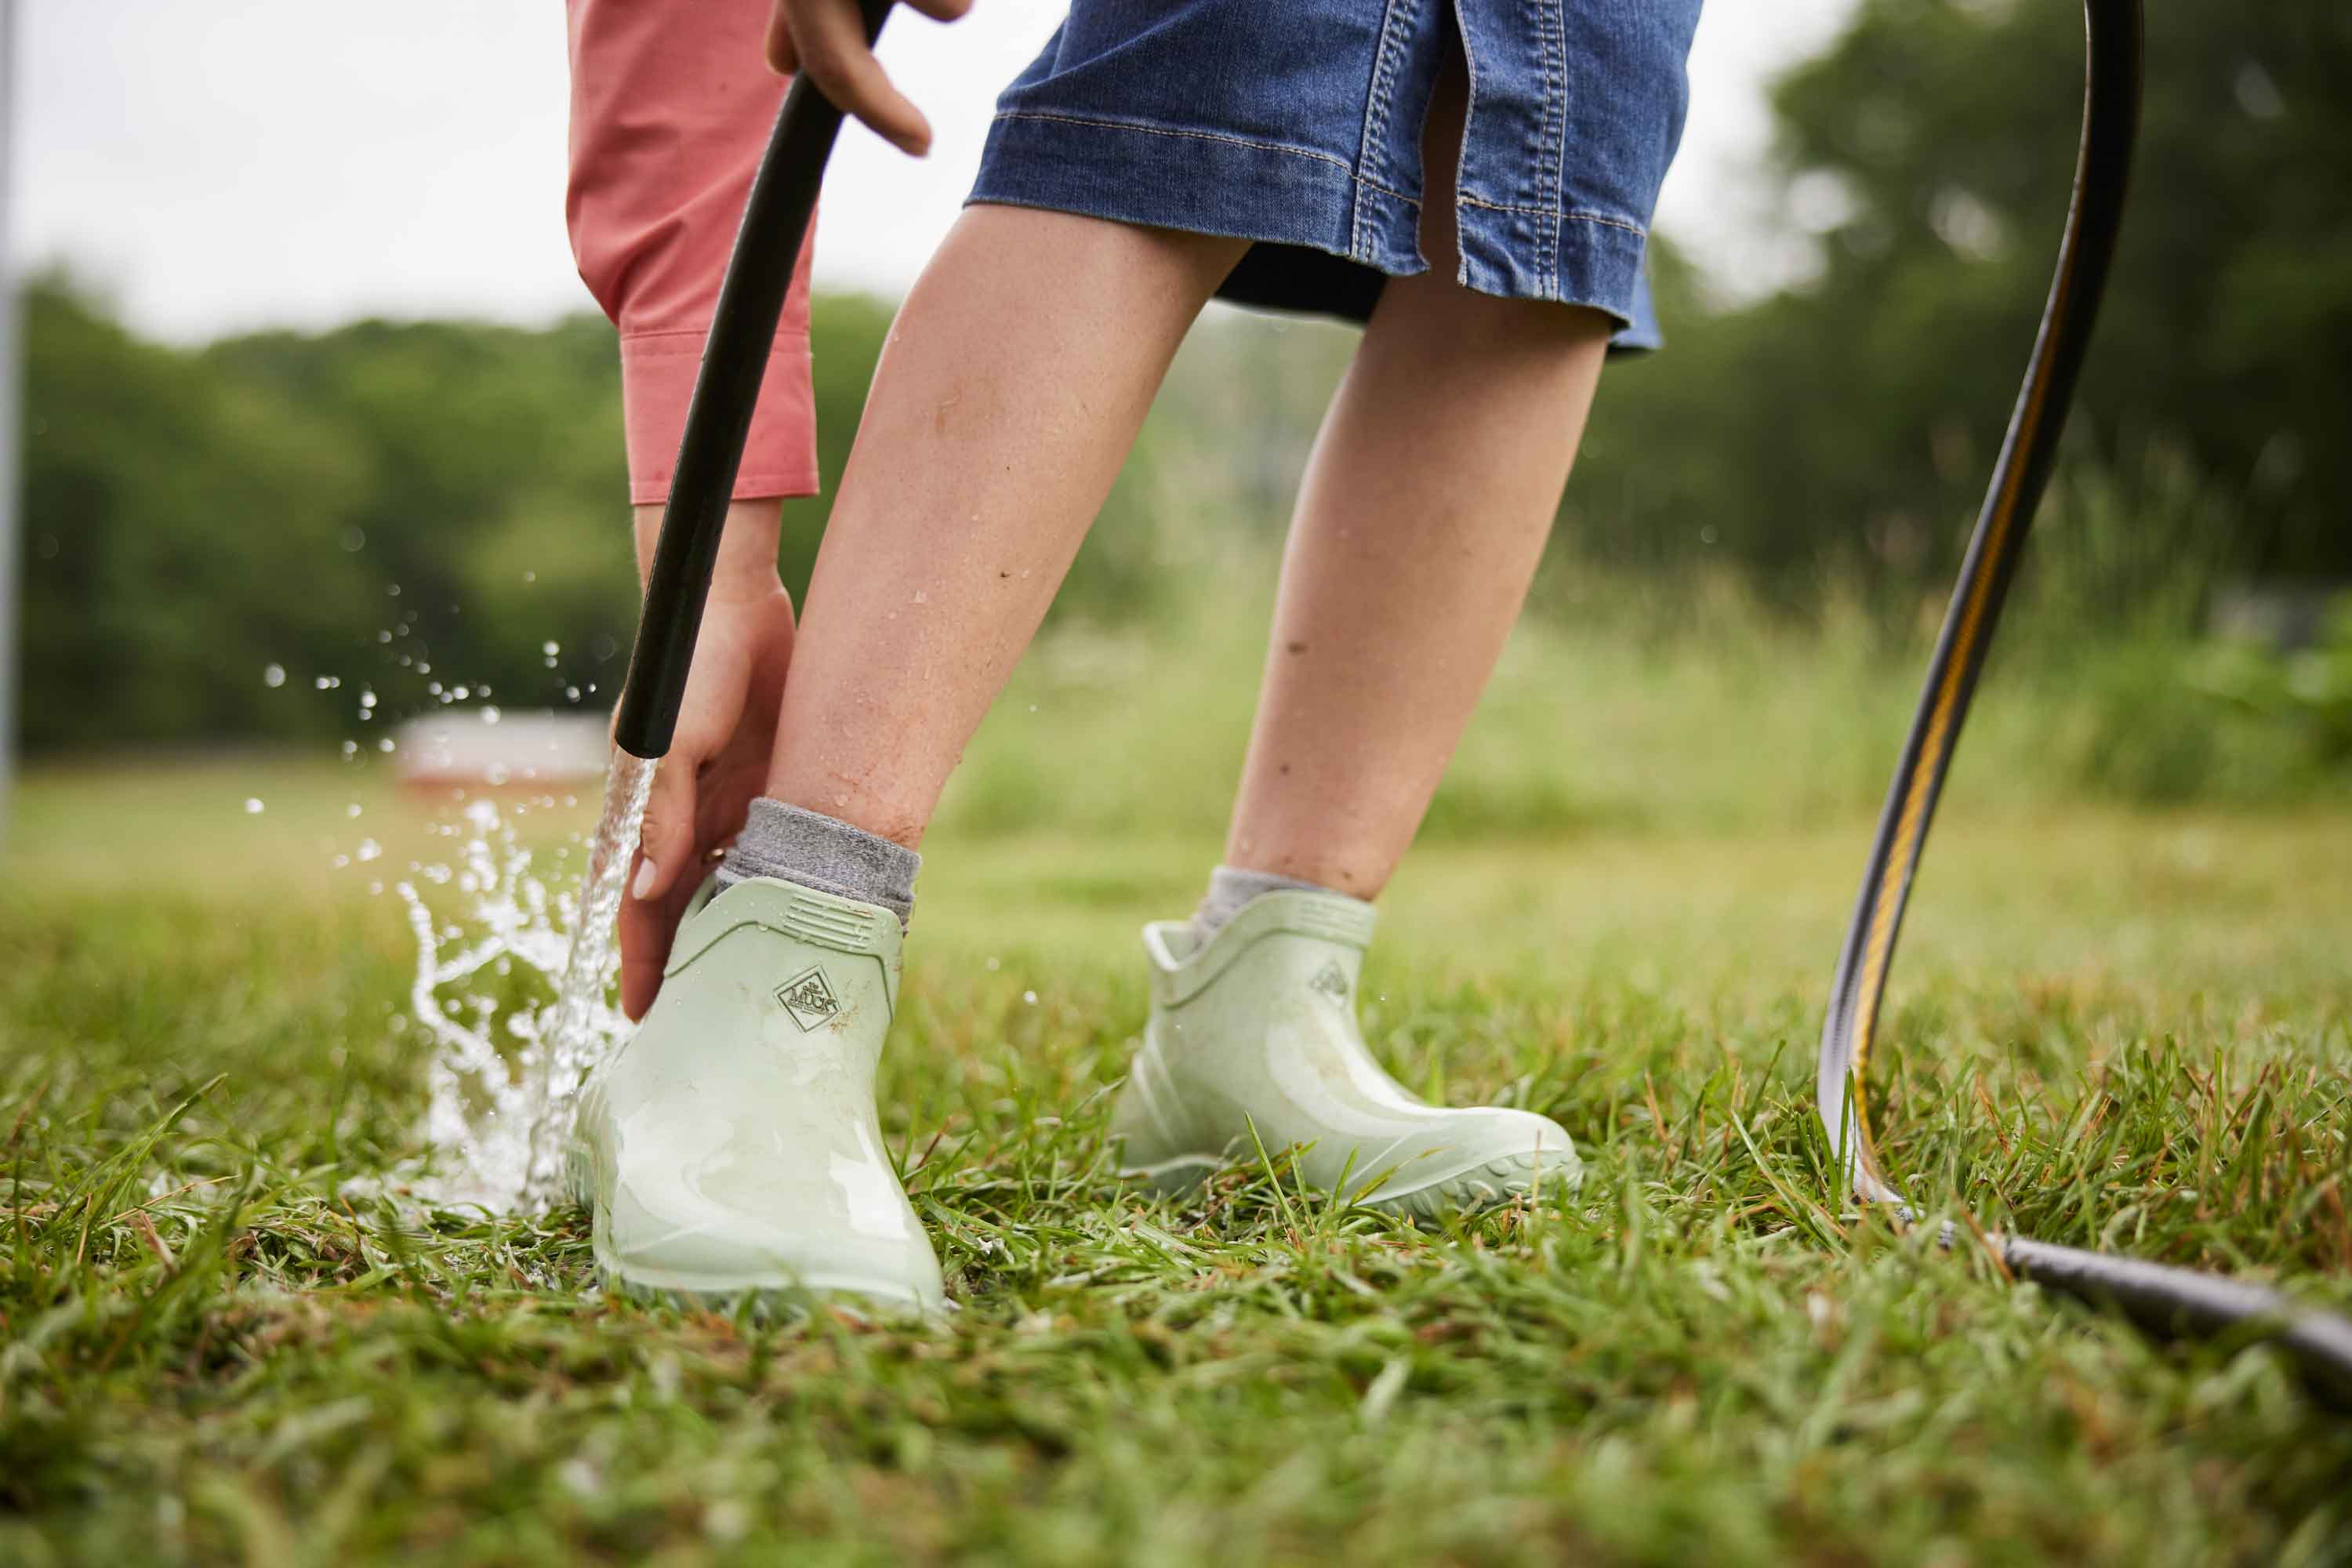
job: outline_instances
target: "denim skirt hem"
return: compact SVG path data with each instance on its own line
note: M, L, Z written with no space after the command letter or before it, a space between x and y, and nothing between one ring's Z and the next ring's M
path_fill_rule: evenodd
M1618 348L1655 347L1659 338L1643 273L1647 226L1681 130L1687 92L1685 67L1699 0L1072 0L1068 16L1034 63L1001 96L971 199L1255 241L1219 293L1238 302L1364 319L1388 279L1427 271L1418 243L1424 183L1421 163L1427 106L1449 53L1466 66L1467 108L1454 185L1460 283L1483 294L1591 307L1615 318Z
M1427 272L1417 242L1421 201L1367 181L1329 154L1214 132L1055 114L1014 111L993 120L971 203L1049 209L1136 225L1254 240L1274 253L1253 254L1221 296L1241 304L1365 320L1385 279ZM1619 351L1656 348L1660 339L1643 271L1645 237L1640 227L1596 215L1550 214L1464 200L1457 201L1458 282L1481 294L1585 306L1608 313L1620 323L1611 346ZM1246 205L1228 198L1234 190L1252 193Z

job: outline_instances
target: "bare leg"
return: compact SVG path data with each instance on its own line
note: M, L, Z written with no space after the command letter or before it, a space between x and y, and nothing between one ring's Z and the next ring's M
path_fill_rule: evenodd
M1599 311L1477 295L1456 283L1452 191L1463 104L1458 63L1442 80L1430 113L1422 245L1432 271L1389 283L1319 434L1301 489L1286 554L1262 695L1225 852L1226 864L1312 881L1364 899L1379 893L1412 839L1521 605L1544 545L1598 383L1609 327Z
M1120 466L1182 335L1244 246L1239 241L1138 228L1055 213L988 205L968 208L902 308L883 356L813 578L784 690L768 795L912 847L919 841L950 772L1035 629Z

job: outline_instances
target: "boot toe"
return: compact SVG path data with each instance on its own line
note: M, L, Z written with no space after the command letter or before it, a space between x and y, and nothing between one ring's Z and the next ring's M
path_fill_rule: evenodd
M1386 1176L1360 1190L1360 1199L1378 1207L1433 1219L1449 1213L1467 1213L1550 1192L1573 1193L1581 1183L1581 1165L1568 1132L1550 1118L1510 1108L1481 1107L1440 1112L1439 1124L1373 1174Z
M897 1234L844 1232L836 1227L781 1226L747 1212L696 1205L688 1212L656 1194L652 1202L626 1181L616 1184L609 1204L596 1205L594 1245L605 1279L630 1294L667 1296L707 1305L723 1305L751 1295L759 1308L787 1306L805 1297L854 1297L877 1310L935 1315L944 1310L944 1293L936 1259L911 1211Z

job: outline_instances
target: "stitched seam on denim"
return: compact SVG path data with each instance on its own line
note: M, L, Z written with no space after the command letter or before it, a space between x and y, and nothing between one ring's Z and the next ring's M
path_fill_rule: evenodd
M1340 170L1351 182L1416 208L1422 201L1350 170L1345 161L1328 153L1211 132L1142 125L1129 122L1024 111L1007 111L995 117L999 119L1024 119L1133 132L1141 133L1223 142L1256 150L1276 152L1327 163ZM699 353L700 334L693 334Z
M1356 183L1376 193L1417 209L1423 205L1422 199L1406 195L1357 174L1349 177Z
M1327 163L1355 177L1346 160L1318 151L1242 138L1222 133L1163 127L1105 119L1011 110L995 115L996 121L1024 120L1126 131L1140 133L1214 142L1261 151L1275 152Z
M1465 80L1463 122L1454 174L1456 266L1455 284L1467 288L1468 261L1462 245L1460 213L1465 185L1478 102L1478 71L1465 0L1454 0L1454 17L1462 51ZM1424 190L1428 174L1424 168Z
M1384 155L1395 69L1403 29L1408 26L1414 0L1387 0L1374 54L1374 63L1356 166L1350 175L1379 189L1375 175L1385 173ZM1370 247L1366 238L1366 217L1360 199L1352 203L1349 250L1352 258L1369 262Z
M1538 203L1554 214L1541 261L1542 293L1548 298L1557 298L1559 292L1559 270L1561 234L1559 210L1562 202L1563 182L1561 164L1565 157L1565 125L1566 65L1565 25L1559 0L1534 0L1543 39L1544 87L1542 122L1538 132L1542 153L1538 163Z
M1465 195L1459 198L1462 204L1496 211L1526 214L1565 221L1572 221L1615 227L1646 238L1646 230L1640 225L1622 219L1582 209L1560 211L1527 205L1497 203Z

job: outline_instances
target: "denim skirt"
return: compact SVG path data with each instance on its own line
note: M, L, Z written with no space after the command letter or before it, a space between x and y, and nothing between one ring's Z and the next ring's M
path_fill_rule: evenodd
M1423 117L1447 50L1461 48L1470 86L1455 210L1462 284L1485 294L1592 306L1616 318L1618 348L1656 347L1659 338L1643 268L1647 229L1685 120L1686 59L1700 0L1076 0L1036 60L1002 94L971 198L1256 241L1221 292L1236 302L1365 319L1385 279L1426 271L1418 243Z

